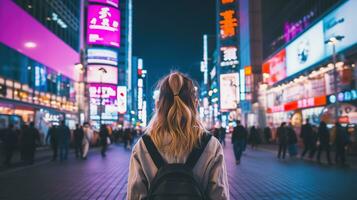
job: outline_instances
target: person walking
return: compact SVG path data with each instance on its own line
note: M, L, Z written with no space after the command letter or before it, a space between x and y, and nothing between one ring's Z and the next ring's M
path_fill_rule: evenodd
M82 143L83 152L82 159L87 159L87 157L89 149L90 144L92 139L93 133L92 129L91 128L89 123L87 122L85 122L83 126L83 131L84 135Z
M177 193L183 199L207 199L224 200L229 199L229 189L225 161L222 147L217 139L206 133L201 121L199 120L197 92L192 80L180 73L174 72L164 78L160 82L159 89L160 93L156 101L156 105L155 114L149 124L145 134L135 145L131 155L127 188L127 200L146 199L152 199L155 194L155 199L177 199Z
M266 126L264 129L264 133L265 141L267 144L270 144L272 134L271 131L270 127Z
M3 144L5 160L4 161L4 165L11 165L11 161L13 156L13 153L15 150L17 142L17 134L16 132L13 124L9 124L8 128L4 130L3 142L4 142Z
M329 131L325 122L323 121L321 121L318 130L317 135L318 143L319 143L317 155L317 162L320 163L321 163L320 156L321 156L321 152L324 151L326 152L326 156L328 164L331 165L330 150L330 136Z
M55 161L57 159L59 143L58 132L56 129L57 128L56 125L52 125L49 129L46 138L46 142L49 143L50 143L53 154L52 155L52 161Z
M277 130L277 135L279 147L278 152L278 156L277 154L278 159L283 158L281 159L285 159L286 152L287 148L288 140L288 133L286 126L286 122L282 122L280 126Z
M236 122L236 127L234 127L232 135L232 141L234 154L236 162L237 165L241 163L241 157L244 150L244 148L246 141L245 141L247 137L247 130L242 126L240 121L238 119Z
M258 131L254 125L253 125L250 130L249 140L251 144L251 147L252 149L256 149L258 145L259 139L259 135Z
M310 123L309 124L309 120L307 117L306 122L303 126L302 125L300 137L303 141L304 148L302 152L301 157L303 159L305 155L305 154L309 152L309 158L311 159L313 155L314 147L314 136L313 129Z
M288 146L288 150L290 157L294 157L296 156L298 152L297 151L297 138L296 133L292 124L293 123L289 123L289 126L287 128Z
M74 135L74 142L75 154L76 158L82 158L83 153L82 149L82 145L84 134L83 128L78 124L76 124L76 127L73 133Z
M226 136L226 128L221 125L220 126L219 131L221 145L222 144L225 148L226 144L225 140Z
M63 120L62 119L61 123L57 129L57 133L59 137L60 153L60 159L61 161L69 159L68 158L68 154L69 146L71 135L71 133L69 127L65 125L65 121Z
M129 126L125 128L124 131L123 136L124 148L127 149L131 149L131 145L130 143L132 135L132 131L130 127L131 126Z
M101 149L101 153L102 157L106 157L106 153L108 142L107 144L107 140L109 136L109 132L107 126L104 124L102 124L100 128L100 133L99 131L100 137L100 142L102 147Z
M34 162L35 153L36 149L36 142L40 143L40 136L39 132L35 127L34 122L31 122L30 125L23 130L22 142L24 153L24 161L29 164L33 164Z
M349 142L349 137L346 128L342 127L340 123L336 121L335 126L335 149L336 147L335 162L336 164L345 165L346 161L346 155L345 148L346 146Z

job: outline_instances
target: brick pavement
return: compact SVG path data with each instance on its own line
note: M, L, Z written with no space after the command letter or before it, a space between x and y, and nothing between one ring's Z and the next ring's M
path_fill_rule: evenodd
M234 165L234 160L231 146L228 142L225 150L231 195L232 199L355 199L354 194L357 188L357 171L343 168L321 166L298 160L290 160L280 161L275 158L275 155L265 151L256 150L256 151L249 150L245 152L242 160L242 164L238 166ZM38 165L15 171L0 172L0 199L8 200L19 199L23 200L32 199L36 200L47 199L59 200L74 199L124 199L126 191L126 185L130 153L119 146L112 145L108 153L107 158L101 158L97 150L91 152L88 160L84 161L74 159L73 153L68 162L44 162Z

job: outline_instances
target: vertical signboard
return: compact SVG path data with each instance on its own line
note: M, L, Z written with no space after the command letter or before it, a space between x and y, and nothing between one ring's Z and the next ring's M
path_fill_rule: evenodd
M219 18L218 25L219 29L219 33L217 33L219 42L220 58L220 66L227 68L236 68L239 63L239 46L238 48L239 40L239 15L238 11L239 11L238 7L237 0L220 0L220 7L218 16Z
M231 111L236 109L239 102L239 94L240 96L239 87L239 73L230 73L228 74L221 74L220 77L220 100L221 98L220 105L220 110L223 112Z

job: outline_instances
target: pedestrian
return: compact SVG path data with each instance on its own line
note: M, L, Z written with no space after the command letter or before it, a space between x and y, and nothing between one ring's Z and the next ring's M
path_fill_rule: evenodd
M91 128L89 123L87 122L86 121L83 125L83 131L84 135L82 143L83 152L82 157L83 160L87 159L87 157L89 149L93 135L93 132Z
M129 126L125 128L123 134L124 149L131 149L130 140L131 142L131 136L132 136L130 127Z
M271 130L269 126L266 126L264 129L265 142L268 144L270 144L272 134Z
M76 124L76 127L73 133L74 135L74 142L75 154L76 158L82 158L83 154L82 148L82 144L84 135L83 127L82 127L78 124Z
M320 163L321 163L320 158L322 150L323 151L325 151L328 164L331 165L330 150L330 136L329 131L325 122L323 121L321 121L318 130L317 135L318 143L319 143L317 155L317 162Z
M236 127L234 127L232 135L232 139L233 149L237 165L241 163L241 157L244 150L244 148L246 141L247 130L242 126L240 121L238 119L236 122Z
M225 148L226 144L225 140L226 136L226 128L221 125L220 126L219 131L221 145L222 144Z
M24 151L24 161L29 164L33 164L34 162L35 153L36 149L36 142L40 143L40 136L39 132L35 127L34 122L31 122L30 125L23 130L22 142L21 142L23 147L22 147Z
M180 199L205 199L225 200L229 198L229 188L227 179L227 175L223 150L218 140L205 132L204 128L199 118L196 90L193 81L180 73L175 72L165 77L160 83L159 89L160 93L156 101L156 112L148 126L145 134L136 144L133 149L131 156L127 188L127 199L131 200L136 199L153 199L154 194L156 199L177 199L179 194Z
M309 119L307 117L306 122L303 126L302 125L300 137L303 141L304 148L301 155L301 158L304 158L305 154L309 152L309 158L312 159L314 150L314 134L312 125L309 123Z
M218 128L214 126L212 128L212 135L218 140L220 140L220 137L219 128Z
M4 157L5 155L4 165L11 165L11 161L16 147L17 141L17 134L15 130L14 125L10 123L7 129L4 130L4 134L3 139Z
M24 123L21 127L20 132L19 138L20 144L20 155L21 161L24 161L25 163L26 151L25 147L26 145L24 143L24 138L25 130L29 129L28 128L28 125Z
M109 136L109 132L107 126L104 124L102 124L100 128L100 133L99 131L100 138L100 142L102 147L101 149L101 153L102 157L106 157L106 153L108 142L107 144L107 140Z
M52 125L49 129L46 138L46 142L49 143L50 143L52 151L52 161L55 161L57 159L59 143L58 132L56 129L57 128L56 125Z
M292 124L293 123L289 123L289 126L287 128L288 146L288 150L290 157L294 157L298 154L297 149L297 138L296 133Z
M335 140L334 142L336 150L335 159L335 163L338 164L342 165L342 166L346 164L346 154L345 150L346 146L349 142L349 136L347 132L346 128L342 127L340 123L336 121L335 126Z
M258 145L259 139L259 135L258 131L255 127L254 125L253 125L250 130L249 140L251 144L251 148L254 149L256 149Z
M59 137L60 155L60 159L61 161L69 159L68 158L69 145L70 143L71 133L69 127L65 125L65 121L63 119L58 127L57 129L56 127L58 137Z
M278 151L278 155L277 156L279 160L282 156L282 159L286 159L285 158L288 142L288 135L286 126L286 122L282 122L280 126L277 130L277 135L279 147Z

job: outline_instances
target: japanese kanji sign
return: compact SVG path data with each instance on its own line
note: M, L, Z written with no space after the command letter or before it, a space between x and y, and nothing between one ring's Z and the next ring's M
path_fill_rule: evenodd
M87 32L87 43L91 45L93 44L120 47L120 19L119 10L111 7L99 5L89 5L88 8Z
M220 22L220 26L221 38L225 39L226 38L231 37L236 35L236 28L238 25L237 19L235 16L235 11L233 10L227 10L222 12L221 11L220 15L223 19Z

